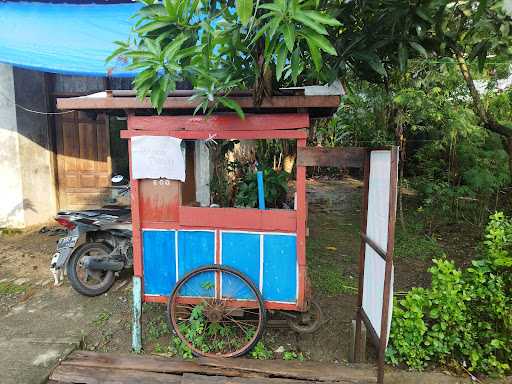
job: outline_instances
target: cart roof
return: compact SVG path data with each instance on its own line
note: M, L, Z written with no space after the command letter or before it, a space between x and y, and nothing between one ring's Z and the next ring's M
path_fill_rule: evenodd
M324 94L317 92L306 91L305 88L281 89L281 95L264 99L261 105L255 105L251 92L234 92L230 98L237 102L246 112L259 111L266 113L279 112L294 112L307 110L313 116L330 116L340 106L340 95ZM154 110L148 100L142 101L135 96L135 92L130 90L114 90L95 93L90 95L57 99L57 108L64 110L74 109L81 110L135 110L145 114L152 114ZM193 90L171 92L164 104L164 112L170 113L175 112L184 113L188 111L193 111L198 104L199 100L190 100L190 96L194 94Z

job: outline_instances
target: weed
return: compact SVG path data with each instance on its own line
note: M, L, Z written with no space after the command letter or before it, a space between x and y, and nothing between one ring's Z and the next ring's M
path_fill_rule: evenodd
M23 285L17 285L10 282L2 282L4 283L0 283L0 294L5 295L19 294L23 293L27 290L27 286Z
M253 348L250 352L250 357L254 359L265 360L274 358L273 357L273 352L266 347L264 343L260 340Z
M99 313L94 321L93 320L94 325L98 326L98 327L103 325L110 319L112 315L110 312L104 311L100 313Z
M193 355L191 350L188 345L183 342L179 337L175 336L172 339L172 344L168 347L168 351L171 355L175 355L179 356L184 359L192 359Z
M170 332L169 327L165 320L161 318L153 319L149 321L145 328L146 332L146 337L148 341L153 341L159 339L160 337L168 335Z
M10 228L0 228L0 235L7 235L5 236L20 234L24 232L20 229Z
M290 351L285 351L283 355L283 360L287 360L288 361L293 360L304 361L304 357L302 353L303 352L296 353L298 352Z

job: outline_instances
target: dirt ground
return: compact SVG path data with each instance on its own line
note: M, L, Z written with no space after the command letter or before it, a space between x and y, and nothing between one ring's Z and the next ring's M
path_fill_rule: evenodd
M323 361L346 361L348 356L351 322L355 315L356 303L360 222L362 193L362 184L355 180L334 181L330 180L310 179L307 185L309 208L309 235L307 249L308 266L315 300L320 304L324 315L323 325L315 334L299 335L285 327L268 328L263 338L265 347L268 351L293 351L307 359ZM54 289L65 289L66 287L53 288L52 278L48 267L58 237L49 232L41 233L36 229L27 232L0 235L0 315L40 291ZM126 352L131 352L131 286L129 274L123 274L109 294L116 298L100 309L92 324L92 331L83 337L82 348L87 350ZM165 317L165 305L145 304L143 308L143 333L144 353L173 355L172 338ZM427 269L438 249L411 256L397 244L397 254L395 266L395 292L401 293L413 286L429 284ZM446 239L439 239L442 244L444 240L448 253L453 242L449 233ZM466 259L471 250L455 253ZM409 236L402 233L402 239L397 235L397 243ZM476 235L455 234L460 237ZM369 345L370 361L372 354Z

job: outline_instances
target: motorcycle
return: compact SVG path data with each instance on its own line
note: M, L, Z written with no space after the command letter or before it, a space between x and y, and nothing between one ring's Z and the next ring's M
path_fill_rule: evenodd
M67 235L58 240L56 251L51 260L50 268L57 286L62 284L64 271L66 271L69 282L76 291L86 296L97 296L107 292L112 286L116 277L123 269L132 268L133 262L131 212L130 208L119 206L106 206L100 209L77 211L67 211L59 212L55 219L60 225L67 229ZM112 182L122 182L122 176L113 176ZM130 186L126 186L119 194L127 194ZM81 239L85 240L82 244L77 245Z

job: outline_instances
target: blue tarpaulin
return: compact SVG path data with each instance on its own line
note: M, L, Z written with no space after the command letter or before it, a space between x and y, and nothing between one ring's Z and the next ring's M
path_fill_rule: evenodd
M133 76L133 74L123 69L124 64L120 62L105 63L105 58L109 56L117 46L113 42L117 40L126 41L135 22L131 17L142 5L133 3L123 4L65 4L30 2L9 2L0 2L0 62L31 69L56 73L91 76L106 76L111 68L113 77L122 77Z

